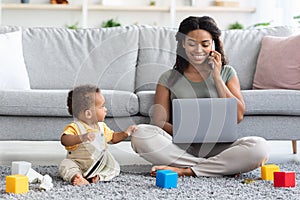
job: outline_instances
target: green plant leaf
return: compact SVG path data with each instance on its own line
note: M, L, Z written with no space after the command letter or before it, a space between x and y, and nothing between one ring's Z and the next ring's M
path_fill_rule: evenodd
M79 24L77 21L76 23L69 25L65 25L65 27L69 29L78 30L79 29L78 24Z
M254 24L254 27L265 26L269 26L270 24L270 22L262 22L264 23L260 23Z
M111 18L113 19L109 19L109 20L103 22L101 26L102 28L106 28L111 27L121 26L121 25L118 21L118 20Z
M228 29L230 30L237 29L243 29L244 27L241 23L237 22L230 24Z
M156 5L156 1L150 1L149 4L151 6L155 6Z
M294 16L293 19L300 19L300 15L296 16Z
M265 27L271 25L271 23L272 21L268 22L263 22L254 24L246 28L248 29L260 27Z

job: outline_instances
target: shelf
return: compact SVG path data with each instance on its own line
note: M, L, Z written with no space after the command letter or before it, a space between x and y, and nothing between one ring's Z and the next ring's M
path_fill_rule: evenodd
M89 5L87 9L93 11L91 10L97 11L95 10L106 11L148 11L153 12L157 11L164 12L169 12L170 8L166 6L165 7L159 6L137 6L133 7L123 6L112 6L94 5Z
M102 15L104 16L108 15L113 16L121 12L127 12L128 14L145 16L147 18L147 14L145 15L144 13L154 14L159 13L159 14L168 15L166 18L164 15L162 22L163 26L175 27L177 25L175 23L177 19L176 15L196 13L205 13L209 12L217 15L219 12L221 15L226 14L234 14L239 15L239 13L245 13L249 15L256 12L256 8L252 7L238 7L216 6L195 7L193 6L182 6L176 5L176 0L173 0L168 4L164 6L151 6L147 5L135 6L130 6L127 4L124 6L113 6L97 4L88 3L88 0L82 0L81 3L61 4L39 3L31 3L27 4L17 3L0 3L0 25L7 23L2 20L9 21L11 20L4 17L9 15L9 11L17 12L28 11L37 12L41 11L45 13L45 17L48 17L47 12L53 16L56 11L61 11L60 14L64 14L69 16L75 14L76 11L76 17L80 16L81 24L82 28L88 28L91 20L94 20L89 13L98 14L106 13ZM170 20L167 26L166 20ZM153 20L148 18L147 21ZM11 24L14 22L8 22Z
M22 4L2 4L2 9L21 10L82 10L82 5L74 5L70 4L66 5L62 4ZM148 12L170 12L170 6L137 6L133 7L125 6L113 6L93 5L88 5L88 10L93 11L125 11ZM176 7L176 11L181 12L247 12L252 13L256 11L256 8L246 7L227 7L217 6L199 7L183 6L179 6L181 7Z
M69 5L61 4L11 4L7 3L9 4L2 4L2 9L21 10L72 10L80 10L82 9L82 5L73 5L67 4ZM119 6L113 6L93 5L88 5L88 10L95 11L99 10L100 11L150 11L155 12L153 11L167 12L170 10L168 6L163 7L157 6L137 6L133 7Z
M82 5L74 5L56 4L20 4L22 3L16 4L5 4L3 2L2 6L2 9L13 10L80 10L82 9Z
M247 12L252 13L256 11L256 9L255 8L247 7L228 7L216 6L198 7L182 6L184 7L176 7L176 11L183 12L191 12L195 11L202 12Z

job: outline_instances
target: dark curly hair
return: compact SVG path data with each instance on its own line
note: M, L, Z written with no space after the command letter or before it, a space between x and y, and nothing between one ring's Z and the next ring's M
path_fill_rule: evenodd
M226 65L227 63L224 53L223 44L221 40L220 41L221 31L218 27L214 19L208 16L204 16L200 17L190 16L182 21L180 24L178 31L176 35L177 47L176 54L177 52L176 61L173 68L174 69L180 73L174 73L174 75L170 76L170 84L173 85L176 81L178 77L178 75L182 75L187 68L189 64L189 62L187 56L183 47L183 43L185 39L185 38L189 32L200 29L207 31L211 34L214 41L215 46L215 50L219 52L221 56L222 65Z
M89 109L94 105L95 99L95 93L100 93L100 89L96 86L87 84L88 85L83 85L75 87L74 89L69 91L67 99L67 102L68 112L72 115L77 118L80 113L85 111L85 110Z

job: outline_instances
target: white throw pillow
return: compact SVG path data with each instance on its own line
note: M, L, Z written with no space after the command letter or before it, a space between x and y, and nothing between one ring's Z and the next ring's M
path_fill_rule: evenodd
M23 54L22 39L22 31L13 32L2 34L0 34L0 90L11 90L20 89L25 90L30 89L30 84L28 75L24 60Z

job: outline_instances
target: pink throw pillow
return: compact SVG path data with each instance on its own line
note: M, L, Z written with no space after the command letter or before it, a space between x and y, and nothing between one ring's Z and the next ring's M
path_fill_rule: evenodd
M285 37L265 36L262 40L262 45L258 59L257 64L256 70L253 83L253 89L287 89L300 90L300 35L294 35L296 36Z

